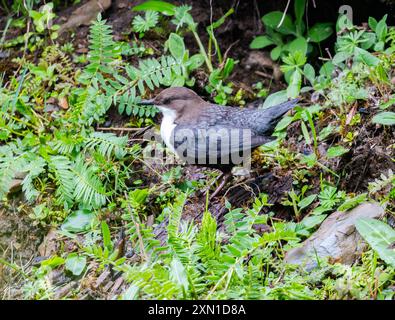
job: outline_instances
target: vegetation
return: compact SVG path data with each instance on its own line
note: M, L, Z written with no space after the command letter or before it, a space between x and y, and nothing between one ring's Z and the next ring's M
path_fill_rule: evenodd
M242 64L221 43L217 31L234 17L234 7L204 27L193 18L191 5L178 6L160 1L148 1L132 9L138 13L129 23L129 33L117 38L111 24L101 12L89 26L87 55L77 51L76 39L58 35L59 25L51 23L62 4L55 1L39 7L38 1L14 1L12 7L4 0L0 6L11 15L0 21L4 33L0 41L0 53L11 51L10 66L2 73L0 85L0 209L0 220L12 211L43 232L55 248L45 250L41 260L26 267L13 259L1 243L0 264L4 266L4 282L0 284L3 298L45 299L94 297L86 288L97 288L97 298L134 299L394 299L395 232L392 226L395 206L395 177L392 170L395 157L395 103L393 69L395 65L395 29L387 25L385 15L380 21L370 17L367 28L356 26L343 15L337 21L318 23L308 28L305 21L306 1L295 0L293 17L285 12L276 11L263 14L264 34L251 39L250 49L264 49L271 46L271 59L281 64L285 86L273 92L272 81L255 81L247 91L235 77ZM158 110L154 107L141 107L138 102L169 86L188 86L218 104L245 106L246 102L266 97L260 107L266 108L294 97L302 97L302 103L278 123L274 134L275 140L259 148L253 155L254 171L274 173L277 177L290 177L293 183L274 201L271 191L248 193L247 201L238 204L229 187L213 204L209 200L209 191L202 196L198 191L209 188L217 173L209 169L192 173L185 167L146 162L144 151L162 146L144 140L137 134L158 123ZM357 231L370 246L351 266L321 258L313 272L284 261L285 253L308 239L332 212L350 210L370 200L380 203L387 211L383 221L364 218L356 222ZM124 280L114 292L98 289L101 285L99 278L106 272ZM377 170L366 180L367 153ZM333 56L324 55L319 45L325 41L333 47ZM53 280L57 271L65 276L65 282ZM49 239L50 230L56 230L57 240ZM60 290L70 283L75 284L61 294ZM20 35L8 38L7 33L16 31ZM159 38L159 48L149 42ZM21 191L14 190L19 179ZM124 119L119 127L116 119Z

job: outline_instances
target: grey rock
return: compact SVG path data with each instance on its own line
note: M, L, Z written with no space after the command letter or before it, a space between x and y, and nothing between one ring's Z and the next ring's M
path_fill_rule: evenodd
M311 270L317 266L317 257L322 258L330 258L330 262L338 262L350 265L358 258L367 245L356 230L355 223L359 218L381 218L384 214L384 208L375 203L364 203L350 211L346 212L336 212L332 214L324 221L316 232L309 238L303 242L301 247L295 248L288 251L285 256L285 262L292 264L297 264L302 266L307 270Z

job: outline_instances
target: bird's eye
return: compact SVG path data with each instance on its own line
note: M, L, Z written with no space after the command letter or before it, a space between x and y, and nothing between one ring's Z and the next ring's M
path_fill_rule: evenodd
M165 104L169 104L171 101L171 99L169 98L165 98L162 103Z

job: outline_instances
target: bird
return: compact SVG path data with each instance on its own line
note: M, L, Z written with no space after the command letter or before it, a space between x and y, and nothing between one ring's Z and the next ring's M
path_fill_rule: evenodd
M211 196L211 199L217 195L227 181L234 166L243 164L255 148L273 140L271 136L276 125L283 115L297 104L298 98L264 109L257 108L251 109L218 105L206 101L192 90L184 87L171 87L161 91L157 96L152 99L139 101L139 105L144 106L151 105L155 106L161 111L163 116L160 128L161 137L168 149L189 164L219 169L222 173L220 177L225 177L221 183Z

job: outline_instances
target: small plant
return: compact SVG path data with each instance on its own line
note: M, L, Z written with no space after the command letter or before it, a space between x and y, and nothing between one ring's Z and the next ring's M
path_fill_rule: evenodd
M144 33L155 27L158 23L159 15L156 11L146 11L145 13L145 17L137 16L133 19L132 23L133 27L133 31L138 32L141 39L144 35Z
M253 49L261 49L270 46L276 46L271 51L271 57L273 60L277 60L291 53L291 54L299 50L303 55L310 54L313 50L313 44L318 44L328 38L333 32L332 28L330 23L317 23L308 29L306 31L306 25L303 20L306 7L306 0L294 0L295 21L285 12L277 11L271 12L262 17L262 20L265 27L266 34L255 38L249 46Z

